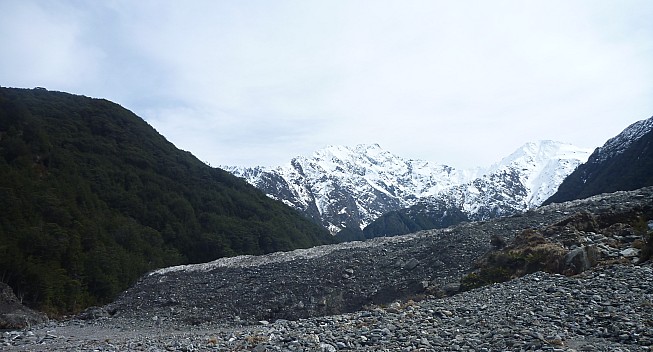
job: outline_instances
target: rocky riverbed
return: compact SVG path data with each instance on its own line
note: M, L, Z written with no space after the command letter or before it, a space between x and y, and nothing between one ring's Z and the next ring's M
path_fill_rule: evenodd
M368 307L364 310L348 314L300 319L295 321L281 320L271 323L263 321L254 326L207 324L176 327L160 323L155 319L102 318L90 321L73 320L61 323L53 323L18 332L5 332L1 340L2 348L11 351L25 350L36 351L70 350L117 351L133 350L138 351L332 351L346 350L367 351L514 351L529 350L552 351L651 351L653 345L653 269L650 265L614 265L596 268L574 277L538 272L508 282L485 287L442 299L430 299L419 302L408 301Z
M9 350L186 351L204 350L227 351L336 351L340 350L401 351L457 350L462 351L530 350L557 351L644 351L653 349L653 269L649 261L641 263L638 257L644 243L641 233L653 217L653 187L542 207L519 216L396 237L341 244L267 255L226 258L205 264L167 268L148 274L111 304L89 310L75 319L32 326L27 329L1 332L0 349ZM570 276L537 272L507 282L458 293L458 281L474 269L474 263L492 248L491 240L497 236L508 242L524 231L537 232L562 251L591 258L581 274ZM560 267L560 272L570 273L570 267Z

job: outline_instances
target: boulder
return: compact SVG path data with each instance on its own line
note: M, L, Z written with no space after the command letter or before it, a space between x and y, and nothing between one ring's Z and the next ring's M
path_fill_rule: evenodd
M577 274L591 268L592 264L590 260L590 257L585 247L578 247L568 252L565 256L563 261L564 265L562 272L569 275Z
M620 255L629 258L631 258L639 256L640 250L635 248L626 248L626 249L619 251Z
M404 269L408 270L412 270L417 267L418 263L419 265L419 260L418 260L414 258L409 259L404 265Z

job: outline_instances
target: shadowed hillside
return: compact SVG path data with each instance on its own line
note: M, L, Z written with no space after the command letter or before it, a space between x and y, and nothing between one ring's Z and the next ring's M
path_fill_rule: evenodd
M653 127L653 117L646 120L639 121L626 128L623 132L607 141L601 148L597 148L586 163L581 165L563 181L554 195L547 200L544 204L558 203L570 200L580 199L594 195L622 190L632 190L647 186L653 185Z
M184 263L198 263L238 254L258 254L308 247L335 241L327 232L280 202L274 201L243 181L222 170L209 167L187 152L179 150L140 118L122 107L109 101L38 89L33 90L0 88L0 242L0 281L7 283L31 306L56 314L77 311L89 305L107 302L147 271L160 267Z

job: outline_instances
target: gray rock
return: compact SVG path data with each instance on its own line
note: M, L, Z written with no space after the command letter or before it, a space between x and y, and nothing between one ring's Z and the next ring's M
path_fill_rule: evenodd
M577 274L589 269L592 265L589 259L586 249L583 247L579 247L570 251L564 258L564 269L561 271L571 274Z
M458 282L454 283L449 283L444 286L443 289L446 295L450 295L448 296L458 293L460 290L460 283Z
M337 351L337 348L330 344L324 343L320 343L319 347L320 349L320 351L327 352L333 352Z
M630 258L639 256L640 250L635 248L627 248L623 250L622 250L619 252L622 256Z
M412 258L406 262L403 267L406 270L412 270L419 265L419 260L415 259L416 258Z

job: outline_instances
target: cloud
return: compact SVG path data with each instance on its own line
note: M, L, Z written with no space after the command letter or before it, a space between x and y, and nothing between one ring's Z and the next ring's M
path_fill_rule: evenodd
M111 99L137 112L174 143L215 164L275 165L330 144L378 143L397 154L460 166L488 165L528 141L542 138L562 140L589 147L597 146L634 121L648 117L653 109L652 25L653 5L647 1L481 1L310 1L300 2L278 1L219 2L211 1L121 1L103 2L51 1L1 1L0 44L7 49L0 62L3 85L40 86Z
M55 84L67 87L74 86L69 82L74 82L89 74L93 75L94 63L99 55L94 49L81 46L78 41L79 29L75 21L69 21L71 16L52 16L49 11L59 12L61 8L55 5L16 1L7 1L0 4L0 11L5 14L0 22L0 45L3 49L2 62L4 68L2 74L4 80L22 85L30 86Z

